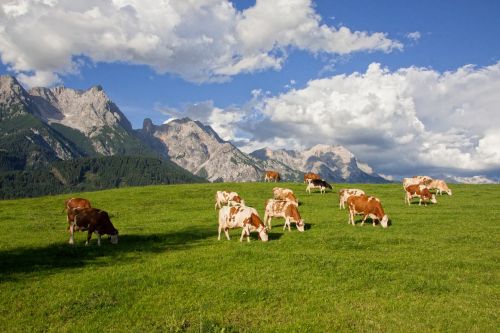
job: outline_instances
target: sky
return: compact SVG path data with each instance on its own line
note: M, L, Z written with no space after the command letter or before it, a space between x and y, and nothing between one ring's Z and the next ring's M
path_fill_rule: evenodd
M144 118L151 118L156 125L173 118L188 117L211 126L223 139L231 141L246 153L265 147L276 149L305 149L317 144L343 145L381 174L396 178L418 174L439 174L465 177L481 175L500 179L500 24L500 1L430 0L409 1L401 0L267 0L263 1L191 0L0 0L0 74L14 75L26 87L63 85L70 88L87 89L99 83L136 128L141 128Z

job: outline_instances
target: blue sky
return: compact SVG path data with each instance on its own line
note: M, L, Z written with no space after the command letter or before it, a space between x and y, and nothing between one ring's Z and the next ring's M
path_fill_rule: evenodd
M137 129L148 116L158 125L173 115L197 117L246 151L266 146L274 148L303 148L319 143L342 144L381 173L398 176L417 171L463 175L485 174L499 176L500 150L491 146L500 143L494 128L476 118L498 120L498 100L493 91L498 87L500 52L500 1L403 1L337 0L251 1L200 0L195 6L179 0L161 7L161 1L110 0L105 1L9 0L2 3L0 13L0 73L15 75L26 87L38 85L62 85L83 90L99 83ZM408 158L397 160L405 149L412 151ZM438 161L441 155L448 161ZM351 119L360 115L358 122Z

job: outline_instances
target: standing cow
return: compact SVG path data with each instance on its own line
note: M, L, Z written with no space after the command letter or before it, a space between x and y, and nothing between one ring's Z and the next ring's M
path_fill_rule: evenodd
M241 235L240 240L241 242L246 235L248 243L250 241L249 237L251 231L256 231L260 239L264 242L268 241L268 233L267 229L254 208L245 206L235 206L233 207L225 206L220 209L219 214L218 241L219 240L223 229L227 239L230 240L228 229L239 228L243 228Z
M71 224L74 220L74 214L73 209L76 208L91 208L91 204L89 200L82 198L70 198L65 201L65 206L64 210L66 211L67 215L68 229L70 228Z
M320 193L325 193L327 188L328 188L332 190L332 186L325 181L321 179L313 179L315 180L310 180L307 186L306 191L307 192L310 194L312 189L320 188Z
M285 200L279 200L269 199L266 203L265 211L264 220L265 225L271 230L271 221L272 217L280 217L285 219L284 230L288 227L288 231L292 231L290 226L291 222L295 222L298 230L303 233L305 224L298 211L297 205Z
M280 175L278 172L274 171L266 171L265 174L264 181L266 182L270 182L272 181L277 182L281 180Z
M373 226L376 226L375 221L378 220L383 228L387 228L389 219L387 215L384 212L379 199L372 196L361 195L359 196L352 196L347 199L347 203L349 210L349 224L355 225L354 218L355 215L363 215L363 219L361 225L363 227L365 221L369 216L372 220Z
M118 244L118 230L113 225L110 220L108 213L99 209L93 208L73 208L71 210L75 220L70 225L70 237L69 244L74 244L74 230L88 230L86 245L88 245L93 233L96 233L98 237L98 245L101 246L101 236L105 234L110 235L111 244Z

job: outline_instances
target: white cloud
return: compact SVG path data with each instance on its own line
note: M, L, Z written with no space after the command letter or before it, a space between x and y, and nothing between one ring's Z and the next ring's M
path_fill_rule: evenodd
M421 39L421 33L417 31L414 32L411 32L406 34L406 38L415 42Z
M360 51L377 51L388 52L402 48L402 44L387 37L384 33L376 32L352 31L347 27L336 28L322 24L320 16L316 13L311 0L295 0L257 1L255 5L240 12L227 0L173 1L160 2L152 0L77 0L70 1L41 0L20 0L7 2L0 5L0 54L2 62L15 72L23 75L26 83L34 82L46 85L58 80L58 75L77 74L81 65L77 59L82 57L93 62L121 62L146 65L161 73L172 73L194 82L220 81L241 73L270 69L280 69L290 47L302 49L313 53L344 54Z
M251 127L252 140L240 143L245 151L265 146L290 149L300 147L308 147L318 143L343 144L377 171L389 175L402 175L424 170L458 170L467 171L500 170L500 135L497 128L500 123L500 93L500 63L481 68L468 65L451 72L440 73L430 69L411 67L392 72L376 63L371 64L365 73L354 73L350 75L340 75L310 81L304 89L292 89L278 96L267 96L255 94L251 108L239 110L243 115L253 114L254 119L262 119ZM240 119L227 117L225 124L233 128L248 128L247 115ZM216 125L215 119L208 118L209 125ZM226 112L218 109L217 115L221 116Z

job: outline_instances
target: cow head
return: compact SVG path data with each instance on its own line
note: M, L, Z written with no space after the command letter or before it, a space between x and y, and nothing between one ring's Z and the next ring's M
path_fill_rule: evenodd
M118 230L115 229L116 233L110 235L110 242L113 244L117 244L118 242Z
M430 197L430 201L434 204L438 203L437 202L435 195L436 194L432 194L431 199Z
M304 232L305 228L305 224L304 219L303 221L302 219L297 222L296 221L297 230L301 232Z
M266 227L262 225L260 229L259 231L258 229L258 236L261 241L266 242L268 241L268 231L267 227Z
M384 215L382 219L381 221L380 219L380 223L383 228L387 228L388 226L389 219L387 215Z

